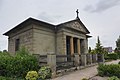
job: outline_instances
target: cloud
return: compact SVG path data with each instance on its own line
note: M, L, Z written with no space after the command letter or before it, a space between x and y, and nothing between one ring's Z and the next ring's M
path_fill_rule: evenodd
M53 17L45 12L41 12L38 16L38 18L44 20L44 21L53 22L55 21L54 17Z
M0 51L7 49L7 45L5 45L7 42L7 37L4 36L4 38L1 34L0 36Z
M0 9L2 5L3 4L3 0L0 0Z
M38 16L37 18L41 20L47 21L49 23L57 23L57 21L59 21L62 17L63 16L55 15L51 15L46 12L41 12Z
M108 0L110 1L106 0L100 0L94 5L87 5L84 9L84 11L93 12L102 12L107 10L120 4L120 0Z

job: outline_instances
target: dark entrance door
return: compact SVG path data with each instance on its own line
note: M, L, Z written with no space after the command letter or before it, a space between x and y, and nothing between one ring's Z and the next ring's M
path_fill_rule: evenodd
M66 51L68 58L67 56L67 61L71 61L71 57L69 56L71 56L70 47L70 36L66 36Z
M80 53L83 54L84 54L84 39L80 39L80 51L81 49Z
M77 48L78 48L77 45L77 38L73 38L74 48L74 53L78 53Z

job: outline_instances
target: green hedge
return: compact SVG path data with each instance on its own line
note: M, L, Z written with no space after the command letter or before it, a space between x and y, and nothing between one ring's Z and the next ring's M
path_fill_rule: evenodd
M120 78L120 65L118 64L110 64L108 65L104 64L100 64L97 69L98 69L98 75L103 76L116 76Z
M109 80L120 80L118 77L114 76L113 76L109 78L107 79Z
M15 78L7 77L0 76L0 80L25 80L20 78Z
M112 54L106 54L105 56L105 60L117 60L119 58L118 54L114 53L110 53Z
M23 77L23 79L26 75L28 71L33 70L38 70L39 69L38 65L38 61L37 60L34 56L30 55L28 55L28 52L24 50L22 50L17 53L16 54L18 55L14 56L15 57L8 55L10 54L4 53L0 53L0 74L1 76L14 77Z

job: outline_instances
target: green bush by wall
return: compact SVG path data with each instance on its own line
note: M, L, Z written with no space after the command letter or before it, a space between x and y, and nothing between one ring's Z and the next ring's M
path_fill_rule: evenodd
M118 77L114 76L113 76L108 79L109 80L120 80Z
M15 54L18 54L15 56L14 57L9 55L10 54L4 53L0 53L0 74L1 76L14 77L23 77L23 79L26 75L28 71L33 70L38 70L39 69L38 66L38 62L36 58L32 55L28 55L29 53L24 49L22 50Z
M25 76L26 80L37 80L38 78L38 73L35 71L29 71L26 76L26 78Z
M104 64L100 64L97 69L98 69L98 75L103 76L116 76L120 78L120 65L118 64L110 64L108 65Z
M50 79L52 74L51 70L48 66L44 66L40 68L38 72L36 71L29 71L26 76L26 78L25 76L26 80L43 80Z
M38 72L39 78L43 80L51 78L52 74L50 67L46 66L44 66L40 68Z
M117 60L119 58L118 54L114 53L110 53L112 54L106 54L105 56L105 60Z
M25 80L20 78L15 78L7 77L0 76L0 80Z

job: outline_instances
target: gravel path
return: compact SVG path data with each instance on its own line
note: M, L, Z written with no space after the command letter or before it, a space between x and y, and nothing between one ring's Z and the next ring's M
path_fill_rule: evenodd
M96 75L97 75L97 68L96 70L97 66L98 65L91 67L80 70L70 73L70 74L59 77L52 79L53 80L82 80L84 78L90 78ZM93 80L105 80L108 78L104 78L96 76L96 77L93 78ZM116 64L120 61L120 60L113 60L115 61L107 62L105 63L108 64L113 64L111 63ZM91 78L91 80L92 80L92 79Z

